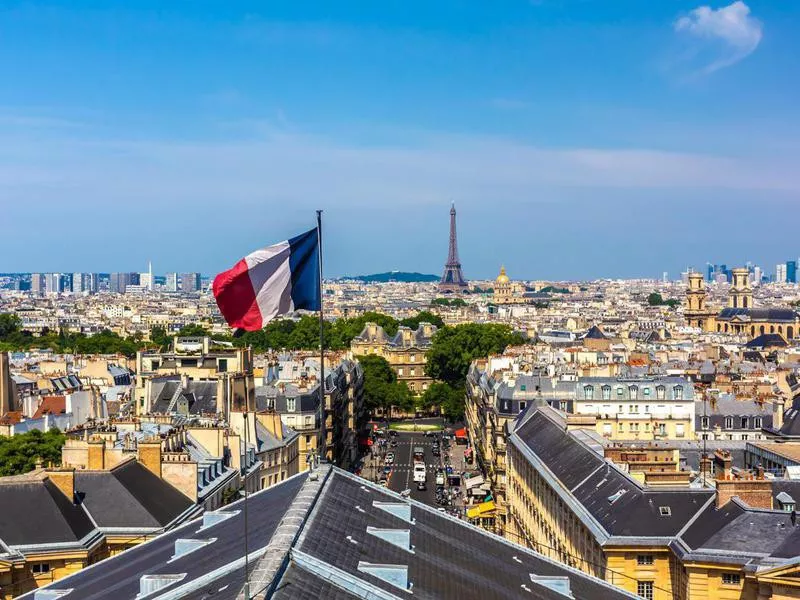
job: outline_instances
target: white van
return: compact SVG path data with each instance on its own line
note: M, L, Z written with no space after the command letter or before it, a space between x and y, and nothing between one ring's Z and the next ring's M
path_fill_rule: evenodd
M413 479L414 483L426 481L426 468L424 464L418 463L413 466Z

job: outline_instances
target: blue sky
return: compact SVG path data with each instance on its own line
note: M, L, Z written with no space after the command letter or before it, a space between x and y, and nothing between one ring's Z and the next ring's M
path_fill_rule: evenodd
M503 263L513 277L566 279L676 275L689 264L702 269L706 260L735 264L750 260L768 267L800 254L796 233L800 186L800 88L800 3L772 1L723 2L558 0L284 2L71 0L58 2L4 2L0 14L0 199L7 225L0 236L0 270L142 270L151 258L156 271L199 270L213 275L248 252L313 226L314 208L325 209L327 275L341 275L397 269L439 273L446 257L449 204L457 202L461 257L467 277L492 277Z

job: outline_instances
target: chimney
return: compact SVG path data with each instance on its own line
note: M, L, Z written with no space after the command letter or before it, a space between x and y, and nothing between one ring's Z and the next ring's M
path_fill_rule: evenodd
M87 466L89 470L105 470L105 441L102 439L96 438L94 439L90 439L87 444L88 449Z
M48 479L69 499L70 503L75 501L75 468L61 468L47 471Z
M777 395L773 400L773 429L780 430L783 426L783 421L784 409L785 405L783 395Z
M721 475L720 479L725 480L730 480L732 477L732 458L729 452L725 450L717 450L714 455L714 460L719 466L718 471Z
M733 497L737 497L750 507L771 510L773 509L772 482L768 480L760 479L744 479L722 480L716 480L717 490L717 508L721 507L728 503Z
M158 439L152 439L147 441L140 441L138 444L138 459L140 463L153 473L160 478L162 477L161 460L161 441Z
M256 418L269 432L279 440L283 440L283 429L280 416L276 411L270 411L255 414Z

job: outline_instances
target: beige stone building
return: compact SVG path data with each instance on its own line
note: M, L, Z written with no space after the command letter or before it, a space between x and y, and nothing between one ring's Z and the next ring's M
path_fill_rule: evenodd
M382 327L374 323L367 323L361 333L351 341L351 350L354 356L374 354L385 358L396 374L398 381L406 383L412 392L419 395L425 391L433 380L425 374L425 354L430 347L432 338L437 329L434 325L427 323L420 323L416 331L400 325L396 336L390 337L386 334Z

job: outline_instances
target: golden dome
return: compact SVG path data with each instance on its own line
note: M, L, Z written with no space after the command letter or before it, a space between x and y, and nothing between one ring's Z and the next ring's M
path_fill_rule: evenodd
M504 266L501 266L501 268L500 273L496 279L496 283L501 284L505 284L509 283L510 280L506 273Z

